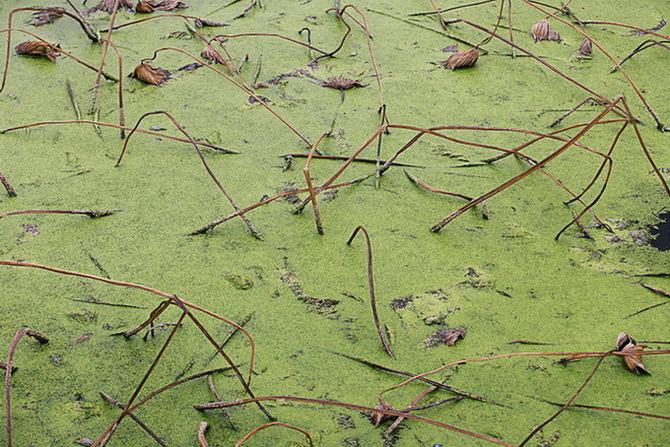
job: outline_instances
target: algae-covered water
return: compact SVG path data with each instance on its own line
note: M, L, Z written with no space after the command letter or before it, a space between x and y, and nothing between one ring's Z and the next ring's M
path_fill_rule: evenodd
M534 137L517 132L443 129L450 140L424 135L399 158L376 182L374 163L353 163L336 182L364 180L317 196L325 234L317 234L311 205L294 215L295 204L283 198L246 213L264 237L256 240L238 217L202 235L188 235L209 222L234 212L189 144L146 134L133 134L120 167L115 165L123 144L116 129L75 123L43 125L0 134L0 170L18 193L12 198L0 188L0 213L25 210L123 210L103 218L54 214L12 214L0 219L0 260L34 263L156 288L244 324L257 343L252 388L256 396L298 396L375 407L378 393L401 382L404 377L368 367L339 353L417 375L454 361L519 352L595 352L612 350L621 331L656 350L669 348L668 305L633 314L668 299L640 285L669 290L670 255L654 246L669 199L629 124L612 153L613 166L607 187L593 209L555 241L554 237L584 206L562 203L572 197L547 175L538 170L433 233L430 227L468 202L461 198L429 192L410 181L404 171L437 188L477 198L530 168L526 160L513 156L485 166L474 162L499 154L485 145L511 149ZM549 124L591 94L529 57L494 38L473 67L450 71L436 63L469 46L445 35L479 44L487 35L460 21L442 29L434 16L411 16L432 9L431 2L356 1L368 24L382 91L378 85L361 16L351 7L344 19L353 29L336 56L309 63L319 52L277 37L245 36L224 43L242 77L254 91L311 143L328 132L318 147L322 154L348 157L379 129L381 101L390 124L421 127L456 126L511 128L547 134ZM5 353L16 330L27 326L50 337L44 346L27 337L17 346L11 388L14 445L85 445L98 437L122 411L100 398L101 391L126 404L174 327L159 327L151 338L111 336L141 324L161 299L147 292L32 268L2 265L0 269L0 345ZM249 4L190 0L180 13L231 25L196 29L191 19L171 17L120 28L111 37L123 58L123 99L129 128L146 112L168 111L193 138L238 152L232 155L204 149L204 159L241 208L291 188L305 188L305 158L295 157L289 167L283 155L309 152L310 146L247 93L210 69L178 70L195 60L169 49L150 62L171 72L171 80L158 87L125 77L158 47L175 47L199 55L205 43L195 34L274 33L304 42L309 27L314 48L335 51L348 29L330 9L340 1L266 1L234 20ZM415 414L515 445L552 414L576 392L596 365L595 357L563 365L556 355L501 358L451 367L432 378L500 405L467 398L422 410ZM89 113L96 73L63 56L51 61L17 54L12 47L33 37L13 33L7 84L0 94L0 128L77 118L73 96L83 118L118 125L118 83L102 80L97 115ZM606 99L622 94L641 123L638 129L664 178L670 170L670 135L661 131L621 72L610 73L613 64L595 45L592 57L576 57L583 35L554 18L551 23L563 40L534 42L528 31L546 15L523 2L511 2L514 42ZM374 427L365 413L345 408L282 400L264 404L279 421L305 429L319 446L384 446L485 445L486 441L415 420L405 420L392 437L382 435L391 422ZM209 445L230 446L268 419L253 404L222 410L197 411L192 406L217 400L202 377L163 393L135 412L169 446L198 445L197 424L207 420ZM549 424L527 445L588 446L664 446L670 441L668 420L571 407ZM648 376L628 372L620 358L607 357L575 403L670 416L670 363L664 354L643 357ZM183 323L138 398L180 378L226 365L191 321ZM652 46L623 65L662 122L670 125L670 87L664 75L670 62L668 47ZM670 15L670 1L572 1L569 7L579 19L621 22L650 30ZM68 16L42 27L29 26L30 12L15 13L13 27L28 30L97 67L103 45L92 43ZM576 193L588 185L604 158L573 145L545 167L547 172ZM595 24L585 30L619 61L652 35L634 35L629 28ZM379 316L396 357L383 351L369 308L365 241L360 233L349 246L347 240L359 224L367 228L373 248L375 289ZM256 433L245 445L308 446L305 435L279 426ZM493 30L499 11L499 1L445 12L444 19L461 18ZM157 443L128 417L120 425L108 445L141 446ZM621 122L595 125L578 143L608 153ZM213 382L225 401L248 397L233 373L213 374ZM381 157L386 160L417 133L393 127L382 139ZM426 387L415 382L384 395L385 401L401 411ZM224 347L244 373L249 364L249 341L237 332ZM329 179L344 161L314 158L310 174L316 187ZM604 109L589 102L561 123L561 127L591 122ZM167 117L146 117L139 128L183 138ZM545 139L521 151L540 161L564 143ZM224 340L232 326L198 313L215 340ZM12 9L29 6L68 6L65 1L43 5L7 0L0 3L0 16L5 24ZM340 75L364 85L341 93L320 84ZM434 342L436 332L463 327L466 335L452 346ZM91 26L104 31L110 15L100 11L90 15ZM153 323L176 323L181 312L173 305ZM104 70L117 76L117 60L111 47ZM597 199L604 173L584 198L586 205ZM455 395L438 390L420 402L429 404ZM117 13L116 24L134 21L136 14L124 10ZM498 34L509 38L506 9ZM375 159L376 139L360 156ZM0 56L4 61L7 32L3 32ZM581 127L558 134L572 139ZM467 4L441 1L441 8Z

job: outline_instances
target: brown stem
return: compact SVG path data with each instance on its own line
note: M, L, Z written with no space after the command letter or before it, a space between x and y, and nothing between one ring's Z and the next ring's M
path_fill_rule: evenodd
M92 447L105 446L124 418L131 413L130 408L136 398L155 368L156 368L160 360L163 356L185 317L187 312L184 306L184 308L176 326L171 330L166 340L160 350L143 377L117 419L100 435L92 445Z
M260 98L251 90L244 85L236 81L230 76L214 67L211 65L207 64L201 59L182 49L173 47L163 47L156 50L151 58L143 59L142 62L147 61L154 60L159 52L169 50L176 51L188 56L207 68L212 70L225 78L234 85L245 92L247 94L253 97L260 105L264 107L285 125L307 144L311 147L311 142L304 136L300 132Z
M431 227L431 232L438 232L447 224L471 208L504 190L530 174L542 168L548 163L556 158L576 142L598 122L603 117L612 110L621 99L621 97L619 97L608 106L593 120L586 126L579 131L575 136L553 153L530 168L487 193L473 200L467 204L449 215Z
M326 400L306 398L294 396L267 396L228 402L219 402L197 405L193 407L199 410L204 410L236 406L254 402L265 401L284 400L334 406L368 412L374 412L396 417L403 417L422 421L436 426L454 431L465 435L474 437L500 445L509 447L513 447L511 444L483 435L420 416L409 413L376 408L354 404L345 403L332 400Z
M12 27L0 30L0 33L8 32L8 45L3 76L2 85L0 85L0 92L3 92L7 80L9 69L9 64L11 53L11 33L14 31L20 32L31 36L37 39L63 55L92 70L97 72L97 68L86 62L74 56L68 52L54 45L37 35L29 31L22 29ZM117 80L114 76L110 75L103 71L103 76L108 80L116 82Z
M458 197L467 200L473 200L473 198L462 194L438 189L431 186L425 183L419 179L415 176L411 174L406 170L403 170L409 179L418 185L429 191L437 193L442 194Z
M565 404L554 414L546 420L539 425L534 428L519 445L519 447L522 447L529 441L544 427L555 419L564 411L571 406L574 401L584 389L594 376L597 371L601 365L605 358L605 354L598 359L598 360L595 366L589 375L579 388Z
M231 219L241 215L284 196L308 192L310 189L305 189L284 191L241 210L241 212L236 212L224 217L211 222L200 228L188 234L190 235L196 235L203 234L221 224ZM361 182L364 178L359 178L351 181L326 187L325 189L333 189Z
M43 125L58 124L91 124L100 126L109 127L125 130L133 130L137 132L157 136L175 141L187 143L192 143L189 139L185 139L162 134L158 132L136 128L134 129L129 127L96 121L88 120L64 120L60 121L45 121L7 128L3 130L0 130L0 135L9 132ZM196 141L197 145L206 147L223 153L234 154L239 154L239 152L234 151L205 142Z
M175 300L174 295L143 285L132 283L119 281L79 272L61 269L44 265L22 262L0 260L0 265L35 268L61 274L85 278L123 287L134 288L146 291L171 300ZM179 303L191 308L197 310L237 328L245 334L250 344L250 357L249 376L252 372L255 358L255 341L249 332L238 324L226 318L206 309L179 298ZM230 363L231 367L235 368L234 363Z
M253 429L238 441L235 445L235 447L239 447L240 446L258 432L264 429L274 426L280 426L284 427L301 432L307 437L310 446L313 447L314 445L313 439L311 435L306 431L298 427L284 423L280 422L270 422L272 423L267 423Z
M303 174L304 174L312 205L317 231L320 235L324 234L320 213L317 202L316 196L312 182L310 169L312 157L321 141L329 134L326 132L321 135L312 146L303 169Z
M12 373L14 369L12 364L16 348L19 342L24 335L32 336L42 344L49 342L48 338L39 332L28 328L22 328L17 331L10 344L7 359L5 366L5 399L6 421L7 447L12 447L12 420L11 393L11 381Z
M137 417L134 413L131 412L127 415L132 419L146 432L160 445L164 447L167 447L167 444L160 439L144 422ZM119 402L112 397L102 392L100 392L101 397L108 402L123 410L124 406Z
M347 246L351 244L360 230L364 235L366 240L367 250L367 265L368 285L370 301L374 323L381 342L383 347L389 356L394 357L394 354L391 346L388 340L384 329L381 325L377 312L374 287L373 265L372 248L370 238L366 229L362 226L355 227L356 228L347 242Z
M167 112L163 111L156 111L143 114L138 120L135 126L128 136L124 143L122 150L115 166L119 166L128 144L132 136L142 120L146 117L159 114L165 115L177 128L181 132L186 136L193 146L205 169L216 185L236 211L242 213L240 209L233 198L216 176L204 157L203 153L193 139L179 122ZM242 214L241 218L247 226L251 234L259 240L263 240L261 233L247 217Z

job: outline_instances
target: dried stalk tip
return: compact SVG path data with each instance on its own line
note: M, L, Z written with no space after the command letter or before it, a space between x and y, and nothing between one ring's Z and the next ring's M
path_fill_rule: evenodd
M650 374L646 369L642 361L642 356L636 353L642 352L648 345L639 344L631 337L627 333L623 332L617 337L617 345L616 349L621 352L627 353L631 353L631 355L622 356L624 363L628 370L632 371L638 375L643 374Z
M178 0L141 0L136 4L135 10L140 13L151 13L158 10L169 11L179 9L183 9L188 7L186 4Z
M578 49L578 54L582 56L588 56L592 55L592 43L590 39L586 38L585 38L581 44L579 50Z
M168 71L160 67L153 67L147 63L141 62L128 77L134 78L146 83L154 85L161 85L171 78Z
M48 58L51 62L55 62L56 58L61 53L58 51L59 45L52 45L39 41L27 41L20 44L15 47L17 54L35 56Z
M444 68L454 70L458 68L466 68L474 66L478 60L479 56L479 51L475 48L459 51L450 56L447 60L439 62Z
M200 55L203 59L211 63L216 63L220 64L225 65L225 61L221 55L221 54L216 51L214 47L210 44L207 44L201 52Z
M57 19L63 17L64 8L54 7L47 10L34 12L33 15L34 19L28 24L35 26L40 26L53 23Z
M215 27L230 26L229 24L218 22L213 21L205 19L198 18L196 19L195 20L195 24L196 28L211 27Z
M89 14L93 12L103 11L107 12L111 14L113 12L116 0L102 0L99 4L95 6L84 11L85 14ZM133 10L132 0L119 0L118 9L124 8L128 10Z
M367 85L361 83L360 81L348 78L339 76L328 78L326 82L322 82L322 86L328 88L336 89L342 91L348 90L355 87L366 87Z
M561 38L558 32L557 32L551 28L550 23L548 19L542 19L533 25L531 30L531 34L535 42L542 41L561 41Z

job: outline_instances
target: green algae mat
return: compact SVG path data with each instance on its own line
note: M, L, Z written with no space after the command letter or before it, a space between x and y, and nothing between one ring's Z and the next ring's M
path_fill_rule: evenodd
M669 229L670 113L668 0L567 2L494 1L360 1L351 5L333 1L138 2L136 12L111 1L33 3L1 1L3 85L0 95L0 330L1 360L17 369L5 375L3 446L92 445L424 446L449 445L665 446L670 442L670 364L668 358ZM412 375L432 373L402 385Z

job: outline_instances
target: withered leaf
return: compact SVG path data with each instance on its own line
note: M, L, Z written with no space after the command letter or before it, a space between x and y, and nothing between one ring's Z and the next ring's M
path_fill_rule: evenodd
M355 87L367 87L363 84L360 81L340 76L328 78L326 82L322 82L322 86L328 88L336 89L341 91L348 90Z
M52 62L55 62L56 58L60 53L57 48L59 48L59 45L53 46L41 41L27 41L20 44L15 47L17 54L44 57L48 59Z
M197 18L195 21L195 25L197 28L210 27L215 27L230 26L229 24L223 23L218 22L206 19Z
M584 56L590 56L592 53L592 43L590 39L586 38L585 38L581 44L579 50L578 49L578 54Z
M44 11L38 11L33 13L34 19L28 24L35 26L41 26L52 23L57 19L63 16L64 8L54 7Z
M139 1L135 8L137 12L150 13L159 10L167 11L171 11L177 9L183 9L188 7L184 2L177 0L139 0Z
M535 42L542 41L560 41L561 39L560 34L551 28L550 23L548 19L542 19L533 25L531 30L531 34Z
M435 346L439 344L445 344L448 346L453 346L460 339L464 338L466 333L466 329L462 327L456 327L458 328L444 329L440 330L435 333L428 338L425 343L427 347L431 347Z
M200 54L202 58L212 63L217 63L225 65L225 61L221 55L215 49L211 44L207 44L203 49Z
M84 11L85 15L93 12L104 11L112 14L116 0L102 0L99 4L95 6ZM118 9L124 8L128 10L134 10L132 3L132 0L119 0Z
M471 49L459 51L450 56L447 60L439 62L444 68L454 70L458 68L466 68L474 66L478 60L479 56L479 53L475 47Z
M395 418L395 416L386 415L380 412L373 411L370 415L370 419L374 426L377 427L385 421L390 420ZM384 401L380 401L374 408L379 410L392 411L397 411L394 407Z
M631 355L622 356L624 363L628 370L632 371L638 375L643 374L650 374L646 369L642 361L642 357L639 353L643 351L648 345L639 344L631 337L627 333L623 332L617 338L616 350L625 353L630 353Z
M166 82L170 79L169 72L161 67L155 67L148 64L149 63L141 62L128 77L134 78L146 83L156 85L160 85Z

